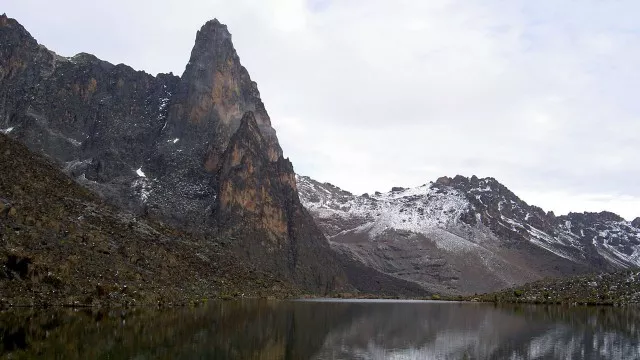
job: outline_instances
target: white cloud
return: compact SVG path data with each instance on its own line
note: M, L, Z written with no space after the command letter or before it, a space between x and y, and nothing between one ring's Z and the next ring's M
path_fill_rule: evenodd
M640 167L634 156L640 152L640 104L636 99L640 82L640 41L636 17L640 4L632 0L609 2L586 0L578 4L567 0L517 1L477 0L394 1L376 0L331 1L327 0L213 1L112 1L100 4L66 0L50 3L28 0L12 2L3 10L23 23L40 42L65 55L85 50L113 62L123 62L152 73L171 71L180 74L186 64L197 28L214 16L228 25L243 63L258 83L286 155L290 156L297 171L360 193L421 184L443 175L494 176L529 202L557 212L610 209L628 218L640 216L640 188L636 184Z

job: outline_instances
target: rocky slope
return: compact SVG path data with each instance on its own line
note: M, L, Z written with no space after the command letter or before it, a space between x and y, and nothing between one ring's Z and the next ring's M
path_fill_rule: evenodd
M62 173L54 163L29 151L26 147L0 133L0 162L2 169L0 180L0 307L4 305L91 305L184 304L209 298L233 296L294 296L298 291L294 285L243 261L230 250L231 239L194 236L147 219L143 219L109 205Z
M608 271L640 266L640 237L639 218L630 223L612 213L574 213L564 216L556 216L537 207L528 205L495 179L457 176L453 178L443 177L432 183L411 189L395 188L386 193L354 195L330 184L318 182L300 175L298 185L303 204L307 207L331 242L333 248L385 273L419 283L427 288L444 293L462 293L485 292L550 276L560 276L591 271Z
M149 75L124 65L113 65L88 54L81 54L68 58L59 56L38 43L17 21L2 15L0 21L0 126L4 133L59 162L64 169L79 182L102 195L110 203L193 233L207 234L216 233L235 240L232 245L248 262L281 277L292 280L308 291L326 291L343 288L348 280L331 252L326 241L298 200L293 169L289 161L284 158L256 85L240 62L227 28L216 20L209 21L198 32L189 63L181 77L170 74Z
M492 302L567 304L602 305L627 305L640 303L640 270L630 270L599 274L591 274L558 279L545 279L530 283L514 288L506 289L495 293L479 295L476 300Z

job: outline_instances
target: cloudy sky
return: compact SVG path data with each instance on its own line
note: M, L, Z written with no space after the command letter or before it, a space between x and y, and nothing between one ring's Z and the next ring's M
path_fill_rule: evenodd
M124 63L154 74L161 72L183 73L198 28L207 20L216 17L228 26L242 61L258 84L283 148L299 173L330 182L355 193L389 190L393 186L415 186L448 175L495 177L526 201L556 212L612 210L631 220L640 214L640 100L640 26L637 20L640 4L637 0L294 0L84 1L6 0L0 10L19 20L39 42L66 57L85 50L113 63Z

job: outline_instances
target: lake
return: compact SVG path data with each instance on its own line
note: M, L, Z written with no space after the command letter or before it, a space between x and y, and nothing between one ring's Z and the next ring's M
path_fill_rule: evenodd
M240 301L210 302L205 305L181 308L87 309L52 308L46 309L12 309L0 311L0 357L16 359L28 358L91 359L640 359L640 308L543 306L539 305L499 305L474 303L356 300L292 301L244 300Z

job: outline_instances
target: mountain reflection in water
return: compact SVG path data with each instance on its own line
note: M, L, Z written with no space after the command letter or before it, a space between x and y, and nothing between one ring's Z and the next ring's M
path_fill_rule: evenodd
M149 308L99 310L61 309L15 309L0 311L0 358L118 359L418 359L640 359L640 308L537 306L430 302L353 301L283 301L247 300L242 301L214 302L207 305L190 308L153 309Z

